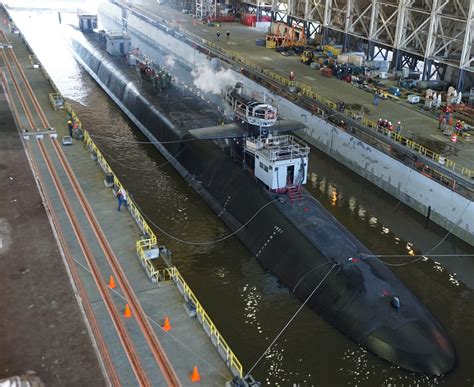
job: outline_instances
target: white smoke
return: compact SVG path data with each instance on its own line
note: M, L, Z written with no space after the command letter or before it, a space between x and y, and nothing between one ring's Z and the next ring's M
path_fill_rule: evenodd
M222 68L218 70L208 62L203 62L191 72L191 73L194 78L194 85L199 89L205 93L210 93L219 95L223 89L229 86L233 86L237 81L235 74L229 69L224 69Z
M172 55L168 55L163 59L165 59L165 63L166 65L169 69L173 69L176 63L176 57Z

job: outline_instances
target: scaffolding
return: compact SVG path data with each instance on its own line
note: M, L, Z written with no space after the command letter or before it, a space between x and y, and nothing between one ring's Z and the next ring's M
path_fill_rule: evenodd
M293 0L272 0L273 22L281 22L293 27L301 26L304 30L306 37L315 39L316 35L322 36L324 45L332 39L340 41L346 49L356 45L364 46L370 59L381 53L386 57L389 50L393 55L394 66L398 71L402 67L415 67L420 62L425 79L437 78L442 80L446 74L451 77L450 81L457 83L459 89L462 85L465 77L470 77L474 86L474 1L469 0ZM447 67L454 68L455 71L446 71Z
M196 18L200 20L211 20L216 19L217 15L217 1L215 0L196 0Z

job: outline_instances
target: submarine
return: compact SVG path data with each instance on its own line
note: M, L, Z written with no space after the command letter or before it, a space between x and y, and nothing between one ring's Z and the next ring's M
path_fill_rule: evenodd
M241 83L226 87L222 93L223 106L234 121L223 125L221 110L172 82L164 90L156 80L161 71L135 51L133 61L111 56L105 49L103 37L76 32L71 35L71 49L76 59L140 130L144 133L160 152L264 267L276 276L285 287L319 315L348 337L383 359L407 370L423 374L440 375L453 369L456 362L455 350L446 332L430 312L398 278L314 198L304 187L307 180L309 146L291 132L305 128L300 122L280 120L275 106L246 95Z

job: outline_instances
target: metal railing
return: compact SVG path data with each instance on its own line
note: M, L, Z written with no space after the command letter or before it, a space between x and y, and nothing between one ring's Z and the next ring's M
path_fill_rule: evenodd
M269 69L263 68L257 65L243 56L238 52L228 50L218 45L179 26L173 26L166 20L160 18L159 21L169 29L177 30L194 43L208 49L210 48L226 57L226 58L237 62L249 69L264 75L283 86L289 87L294 83L285 77L280 75ZM407 147L413 151L422 155L436 162L443 160L443 164L439 164L439 168L445 168L457 174L461 178L470 179L474 178L474 170L466 167L407 138L395 133L389 136L393 141ZM307 97L332 110L338 109L336 103L318 94L313 87L301 82L296 82L299 90L299 95ZM360 120L361 124L368 128L377 129L377 123L363 116ZM343 113L352 118L358 115L357 113L347 110ZM144 16L148 19L151 19L135 9L131 11L140 16ZM317 106L315 111L324 117L323 111ZM447 179L450 176L445 175ZM443 174L441 171L437 173Z
M62 96L58 93L50 93L49 95L49 99L52 106L55 111L61 110L65 108L64 100L63 100Z
M196 313L203 328L210 337L211 341L225 361L232 373L242 378L244 374L242 365L225 340L201 304L176 267L171 267L160 270L155 268L151 260L147 258L147 251L157 246L157 237L146 221L136 205L117 177L101 152L92 139L88 131L83 128L80 120L68 102L64 102L64 108L77 127L82 130L84 146L89 149L94 159L98 162L105 174L111 174L113 177L113 184L119 189L124 189L127 194L127 206L133 218L143 233L143 238L136 241L136 252L143 266L152 280L159 281L172 280L176 285L178 289L186 300L191 300L196 308ZM45 77L56 92L50 94L50 101L58 97L65 101L57 87L48 74L40 62L38 62ZM33 51L25 39L24 41L31 53ZM0 2L0 7L4 6Z
M137 254L143 266L152 280L157 282L167 280L171 280L175 283L185 299L192 301L196 308L196 313L200 322L204 329L211 339L211 341L225 361L233 374L243 378L243 367L242 365L204 309L197 298L176 267L171 267L160 270L154 267L151 259L147 258L147 251L156 247L157 243L157 238L153 231L149 226L126 190L128 208L132 216L144 234L145 238L136 241L136 248ZM114 183L118 189L124 189L118 178L113 172L110 166L90 136L87 130L83 129L85 146L90 150L105 173L113 175ZM77 117L71 109L70 112L71 116Z
M171 267L163 270L167 273L160 273L163 279L169 277L174 281L178 288L182 293L186 300L190 300L196 309L196 315L204 330L208 335L218 351L235 376L236 373L241 379L243 376L243 366L232 351L230 347L219 332L217 328L198 300L193 292L177 269L176 267Z

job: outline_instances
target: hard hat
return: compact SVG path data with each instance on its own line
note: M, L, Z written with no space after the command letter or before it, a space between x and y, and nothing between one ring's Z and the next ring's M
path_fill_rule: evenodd
M399 122L398 120L397 124L401 124L400 120Z
M392 124L390 120L389 122L390 126Z

